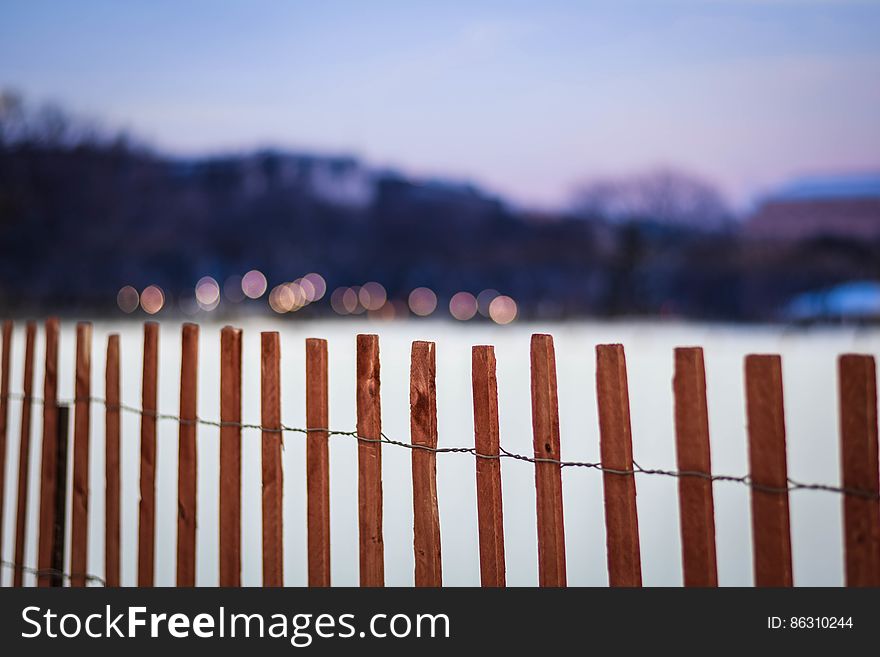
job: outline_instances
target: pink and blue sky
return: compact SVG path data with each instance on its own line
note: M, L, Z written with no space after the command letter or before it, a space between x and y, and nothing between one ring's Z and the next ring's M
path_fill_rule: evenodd
M375 165L396 167L416 174L468 179L529 206L561 206L578 181L671 165L713 179L736 206L798 175L880 171L880 1L798 0L423 1L257 0L235 2L153 0L148 2L5 0L0 8L0 86L17 89L34 101L55 100L78 112L127 127L160 149L185 154L267 146L355 154Z

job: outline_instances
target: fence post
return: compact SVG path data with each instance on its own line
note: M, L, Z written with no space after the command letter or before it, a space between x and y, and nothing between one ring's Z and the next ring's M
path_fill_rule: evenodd
M619 343L596 346L597 362L597 395L599 416L600 442L605 502L607 554L610 586L642 586L635 481L633 474L633 457L627 375L624 348Z
M177 587L195 587L196 551L197 477L197 447L196 442L198 354L199 327L192 323L186 323L182 326L181 359L178 475L177 557Z
M681 473L698 473L705 476L683 476L678 479L682 545L683 577L685 586L717 587L717 572L713 494L711 476L711 465L705 371L702 348L675 348L675 370L673 384L675 403L675 415L677 466Z
M221 587L240 587L241 567L241 385L242 330L227 326L221 330L221 346L220 401L221 405L220 454L219 547L219 583Z
M2 362L2 372L0 372L0 557L2 557L5 497L5 491L6 483L5 479L6 469L9 386L11 347L13 324L11 320L4 320L2 334L2 354L0 358ZM0 578L0 584L2 584L2 578Z
M440 532L436 476L437 420L436 395L436 355L434 342L415 341L412 345L411 356L410 399L412 458L412 476L413 486L415 587L442 587L442 570Z
M842 482L844 488L865 491L875 494L873 499L845 493L843 501L845 541L846 582L848 586L880 586L880 500L876 497L880 492L880 466L878 462L878 431L876 369L874 357L865 355L847 354L841 356L838 361L839 377Z
M120 407L119 340L119 335L113 334L108 337L105 367L105 548L105 582L108 587L118 587L120 583Z
M555 357L552 335L533 334L531 338L531 388L533 439L535 462L539 572L539 586L561 587L566 585L566 570L561 468L560 463L546 462L541 459L561 461Z
M502 587L506 586L501 475L499 452L499 435L496 364L493 346L473 346L472 351L472 382L474 413L475 447L477 455L475 459L481 583L483 587Z
M261 337L261 394L262 440L262 504L263 532L263 585L267 587L283 587L283 527L282 512L283 490L283 474L281 460L282 439L280 409L280 345L278 332L262 332Z
M59 324L58 318L48 318L45 323L45 338L46 342L43 405L43 423L41 477L40 507L38 549L38 570L51 570L53 557L53 537L55 526L56 479L57 397L58 342ZM39 575L37 579L38 586L45 587L51 585L51 578L47 575Z
M329 425L328 390L328 357L326 340L310 338L306 340L306 411L308 432L306 442L307 508L308 577L309 587L330 587L330 515L329 492L329 453L327 429Z
M77 324L76 335L75 410L73 453L73 478L71 516L71 556L70 567L72 587L86 587L88 544L89 470L91 386L91 355L92 327L90 323L81 322Z
M791 549L788 488L781 361L779 355L747 355L745 362L749 446L754 552L755 586L792 586Z
M138 587L152 587L154 583L155 516L156 421L157 405L158 349L158 323L147 321L144 325L144 345L143 352L140 472L139 533L138 556Z
M53 524L50 539L50 551L51 559L48 567L52 572L48 576L50 587L63 587L63 580L66 516L67 482L68 427L69 423L69 408L65 405L56 405L55 464L56 470L54 474ZM75 574L85 576L84 572Z
M364 587L384 587L384 550L382 516L381 437L380 371L378 335L357 335L357 412L358 450L358 487L360 584Z
M28 321L26 327L26 337L23 379L23 396L20 429L18 482L14 560L15 567L13 577L13 586L20 588L23 584L23 566L25 562L26 533L29 485L30 441L33 386L34 352L36 333L36 322Z

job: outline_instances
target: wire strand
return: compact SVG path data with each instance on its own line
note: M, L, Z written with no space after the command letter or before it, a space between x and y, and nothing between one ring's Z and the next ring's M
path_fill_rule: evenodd
M546 463L557 465L561 468L579 468L592 469L613 475L630 476L637 474L681 478L694 478L714 482L738 483L760 492L776 494L803 490L834 493L872 500L880 500L880 494L873 491L820 483L804 483L787 477L787 487L765 485L754 481L749 475L729 475L712 473L642 467L633 459L633 469L618 469L605 466L600 462L570 461L517 454L500 446L498 455L479 453L475 447L433 447L394 440L381 431L377 439L359 435L356 431L336 430L329 428L306 428L281 424L277 427L268 427L255 423L220 421L201 418L185 419L178 415L143 409L129 404L109 404L106 399L93 396L87 398L74 398L70 400L56 400L57 404L91 403L104 406L108 410L117 410L165 421L171 421L185 425L199 425L217 428L234 428L260 431L266 433L296 433L300 434L321 433L331 436L349 437L364 443L381 443L413 450L422 450L434 453L454 453L469 454L477 458L491 460L509 459L533 464ZM24 395L23 393L11 392L6 395L7 399L40 404L46 403L41 397Z

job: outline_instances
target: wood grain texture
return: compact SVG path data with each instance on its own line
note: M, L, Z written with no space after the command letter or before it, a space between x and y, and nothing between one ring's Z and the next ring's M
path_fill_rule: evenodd
M120 406L120 385L119 334L108 335L105 366L105 582L107 587L120 587L120 435L121 429Z
M154 585L155 539L156 453L156 431L159 325L154 322L145 322L144 327L142 386L142 404L140 456L140 489L138 543L138 569L137 584L141 587L150 587Z
M705 370L702 348L675 348L675 366L673 383L675 412L677 467L680 472L711 474L711 464ZM711 480L694 476L683 476L678 479L682 548L683 578L686 587L717 587L717 571L713 493Z
M241 432L242 398L242 331L227 325L221 332L220 410L222 426L220 432L219 537L219 583L221 587L239 587L241 583Z
M437 428L436 379L436 351L434 342L417 341L412 343L410 385L410 419L412 450L412 470L414 525L414 582L417 587L442 587L441 544L436 475L436 452L438 437Z
M262 332L261 337L261 394L262 440L262 512L263 586L268 587L283 587L283 523L282 516L283 494L283 477L281 457L282 442L280 407L280 341L278 332Z
M35 322L30 321L26 326L25 349L22 390L23 394L20 428L18 482L16 506L14 563L20 565L25 563L27 517L28 508L31 429L31 420L33 401L33 387L34 353L37 327ZM13 572L13 586L19 587L23 586L23 569L15 568Z
M558 463L542 462L541 459L561 461L555 356L553 341L551 335L535 334L531 338L531 395L534 455L536 459L535 469L538 541L539 585L545 587L566 587L566 569L561 467Z
M70 586L75 587L86 587L85 575L88 571L88 532L89 488L91 379L92 327L90 323L79 322L76 328L74 434L73 453L73 473L71 505L71 531Z
M360 583L362 587L384 587L384 559L381 454L381 422L379 345L377 335L357 335L357 430L359 436L377 442L358 441L358 499Z
M48 318L45 323L45 365L43 395L43 417L40 503L39 511L38 566L41 571L52 568L53 550L53 539L55 528L56 483L57 469L56 463L57 417L57 385L59 322L57 318ZM51 585L51 578L47 575L37 576L37 586L45 587Z
M311 587L329 587L331 582L330 557L330 537L329 436L326 430L329 426L329 393L327 340L308 338L306 342L306 412L308 433L306 440L307 523L308 582Z
M781 360L778 355L747 355L745 362L746 393L748 424L750 475L753 486L751 491L755 585L762 587L792 587L792 572L786 449ZM780 490L776 491L760 490L762 486Z
M5 499L7 450L9 385L11 352L13 329L13 322L9 320L4 320L2 330L2 347L0 347L0 557L2 559L3 539Z
M625 353L621 344L608 344L596 346L597 362L597 396L599 416L601 461L604 467L621 471L621 473L603 471L603 479L605 503L607 556L610 586L638 587L642 585L635 478L632 474L633 464L632 440Z
M880 462L878 458L878 426L875 358L867 355L846 354L841 356L838 362L839 384L842 484L844 488L880 494ZM852 495L843 495L845 568L847 586L880 587L880 500Z
M472 380L474 415L475 447L477 454L488 458L476 457L476 485L481 585L485 587L506 587L506 575L504 545L501 469L499 454L499 434L498 401L495 352L493 346L474 346L472 350Z
M191 323L186 323L182 326L179 422L177 546L177 587L195 587L196 557L197 481L197 403L198 349L199 327Z

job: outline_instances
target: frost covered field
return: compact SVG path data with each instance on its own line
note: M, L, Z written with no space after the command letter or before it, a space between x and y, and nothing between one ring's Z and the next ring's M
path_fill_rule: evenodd
M304 322L253 318L244 321L243 421L259 423L259 331L280 330L282 355L282 421L288 425L304 426L304 338L323 337L329 339L331 428L355 429L355 333L374 332L380 334L383 429L390 437L408 441L409 350L412 339L428 339L437 342L439 446L472 446L473 438L470 372L470 345L495 344L497 356L501 441L506 449L528 455L532 451L529 385L529 339L532 332L552 333L556 346L562 450L564 460L599 461L594 344L622 341L627 354L635 458L645 467L675 468L672 385L673 346L700 345L705 347L713 468L716 473L740 475L748 471L741 358L747 353L776 352L783 354L789 475L803 482L839 483L836 356L846 351L880 354L880 330L836 329L793 331L778 327L735 327L654 323L466 324L427 320L390 323L360 321ZM444 584L475 585L479 580L473 456L441 453L437 459ZM841 497L831 492L796 491L790 495L795 584L842 584ZM601 473L587 469L563 469L568 580L571 585L607 584ZM681 585L681 571L676 480L639 474L637 484L643 575L645 585ZM332 578L335 585L358 585L356 443L350 437L330 437ZM534 475L531 464L502 460L507 576L509 585L536 585L537 567ZM386 581L390 585L411 585L413 578L410 450L385 444L383 458ZM719 580L722 585L751 585L751 546L748 489L740 484L718 482L715 488ZM172 586L175 580L177 423L165 420L158 423L156 582ZM283 456L285 480L284 501L285 583L292 586L306 583L304 438L301 434L287 434ZM202 426L198 430L199 468L197 584L217 585L218 429ZM260 459L259 432L243 431L243 583L257 586L261 581ZM139 420L136 414L122 413L122 581L135 583L139 462ZM104 396L103 364L107 333L121 333L122 402L140 407L141 325L135 322L98 322L94 328L92 395ZM89 571L103 575L103 407L92 405L92 430ZM204 323L200 335L199 417L219 420L219 324ZM161 322L159 411L176 413L179 407L180 322ZM20 402L11 403L2 558L12 559ZM41 414L35 409L32 436L27 563L35 564ZM74 324L62 322L59 374L59 399L73 398ZM22 322L15 327L11 390L20 391L24 334ZM42 395L42 326L36 350L35 394ZM3 569L3 583L11 582L11 571Z

